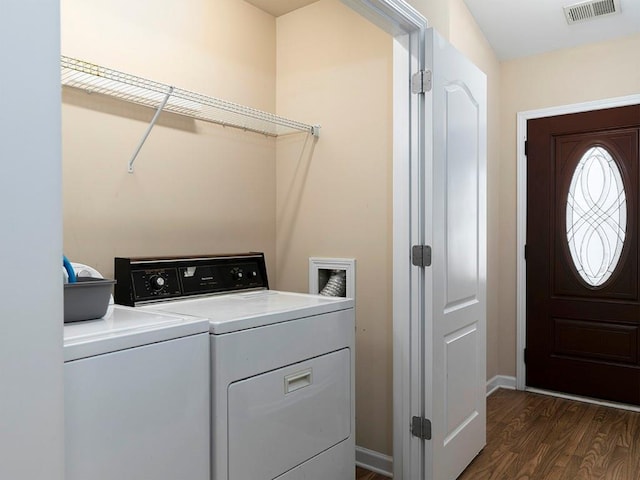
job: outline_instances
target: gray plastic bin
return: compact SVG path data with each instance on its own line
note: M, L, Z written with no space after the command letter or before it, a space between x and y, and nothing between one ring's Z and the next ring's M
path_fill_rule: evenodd
M68 283L64 284L64 323L87 320L96 319L103 317L107 310L112 287L116 282L115 280L94 278L79 277L76 283Z

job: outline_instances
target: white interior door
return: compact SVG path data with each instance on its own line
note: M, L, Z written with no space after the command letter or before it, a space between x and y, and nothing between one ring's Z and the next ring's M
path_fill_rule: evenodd
M424 303L424 414L432 423L432 439L424 441L425 478L437 480L455 479L485 445L486 433L486 75L433 30L428 28L426 36L426 66L432 73L432 90L425 93L426 111L425 179L424 184L425 242L432 247L432 265L425 268Z

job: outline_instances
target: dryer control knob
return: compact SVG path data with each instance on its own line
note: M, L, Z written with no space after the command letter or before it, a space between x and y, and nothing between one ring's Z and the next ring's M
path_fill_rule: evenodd
M233 279L237 281L242 280L244 277L244 273L242 269L236 267L231 270L230 273Z

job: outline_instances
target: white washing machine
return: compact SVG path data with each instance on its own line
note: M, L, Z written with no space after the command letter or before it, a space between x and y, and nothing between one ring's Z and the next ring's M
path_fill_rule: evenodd
M263 254L244 254L239 255L173 259L116 259L116 302L138 305L145 311L165 312L207 318L210 326L212 435L211 440L211 471L213 480L347 480L355 477L354 369L354 341L355 333L353 300L269 290Z
M198 318L157 313L112 305L103 319L64 324L65 442L65 480L174 480L179 479L210 480L209 357L208 321Z

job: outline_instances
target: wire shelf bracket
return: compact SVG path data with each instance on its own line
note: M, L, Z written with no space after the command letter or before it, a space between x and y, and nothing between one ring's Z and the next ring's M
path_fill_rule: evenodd
M133 165L138 155L157 120L160 114L166 105L175 87L170 87L167 93L165 98L162 102L158 108L147 129L137 147L132 157L129 161L128 166L128 173L134 173Z
M319 138L320 126L307 124L248 107L150 80L70 57L61 56L61 80L63 86L80 89L92 93L98 93L136 104L155 109L155 114L127 165L129 173L133 173L133 165L146 140L157 121L160 113L164 111L208 122L274 137L295 133L303 132Z

